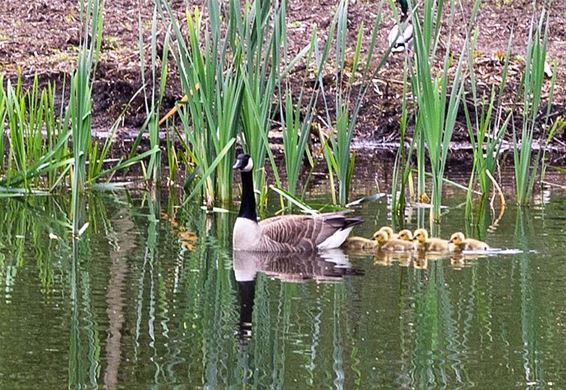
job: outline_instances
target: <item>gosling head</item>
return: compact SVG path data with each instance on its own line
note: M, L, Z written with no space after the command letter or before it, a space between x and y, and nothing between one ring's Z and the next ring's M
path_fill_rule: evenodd
M237 156L236 161L233 167L233 169L238 169L243 172L250 172L253 168L253 161L250 155L241 153Z
M465 239L465 238L464 234L460 232L456 232L451 235L449 242L457 246L461 245Z
M420 243L425 243L428 238L428 232L424 229L417 229L414 233L414 240L418 241Z
M413 241L413 235L411 231L407 229L404 229L400 231L398 235L399 237L399 239L406 241Z
M391 227L387 226L383 226L377 231L381 231L386 233L387 237L387 239L389 239L394 236L394 231Z
M381 230L376 232L375 232L373 236L372 237L373 240L376 241L379 246L380 246L389 240L389 235L386 233L388 232L382 231Z

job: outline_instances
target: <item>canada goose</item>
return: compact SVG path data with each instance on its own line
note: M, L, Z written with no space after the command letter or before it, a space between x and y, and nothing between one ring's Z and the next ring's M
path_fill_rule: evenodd
M400 240L409 241L413 241L413 236L411 231L407 229L403 229L398 233L398 237Z
M233 249L257 252L299 252L314 251L318 249L327 249L338 248L345 241L353 227L364 221L358 217L347 217L345 212L338 212L313 215L289 215L269 218L258 223L257 219L253 180L253 160L248 154L239 154L233 169L240 169L242 182L242 199L239 213L233 229Z
M392 52L401 52L411 47L413 40L413 27L409 19L408 12L408 4L406 0L397 0L401 8L401 16L398 24L395 24L390 31L388 35L388 42Z
M473 251L488 250L489 246L484 242L475 239L465 238L464 234L460 232L457 232L451 235L450 241L453 245L456 251L465 251L463 250Z
M450 243L446 240L441 239L437 238L428 238L428 232L424 229L417 229L414 233L414 239L416 242L416 248L418 251L430 253L442 253L450 251Z
M377 247L382 251L393 252L400 252L413 251L415 248L413 242L401 240L400 239L390 238L386 231L380 230L375 233L372 238L376 243Z
M345 249L354 250L370 250L376 248L376 242L363 237L354 236L352 237L348 237L342 245L341 248Z

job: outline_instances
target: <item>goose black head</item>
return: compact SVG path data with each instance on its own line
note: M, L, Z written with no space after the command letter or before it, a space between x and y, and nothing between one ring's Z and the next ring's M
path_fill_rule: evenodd
M236 161L233 167L234 169L238 169L241 171L246 172L250 172L253 168L253 161L250 155L241 153L237 156Z

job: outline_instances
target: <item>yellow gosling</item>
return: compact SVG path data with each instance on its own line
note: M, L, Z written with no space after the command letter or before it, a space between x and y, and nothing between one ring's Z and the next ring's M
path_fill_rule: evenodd
M406 241L394 238L389 238L387 232L383 231L379 231L374 234L372 238L376 242L376 246L382 251L393 252L403 252L412 251L415 249L414 242Z
M413 241L413 235L411 231L407 229L403 229L398 233L398 237L400 240L409 241Z
M377 231L382 231L387 233L388 237L388 239L393 238L398 238L398 235L394 233L394 231L391 227L387 226L383 226Z
M484 242L475 239L465 238L464 234L460 232L457 232L452 235L450 239L450 243L453 244L455 251L464 251L462 250L475 251L488 250L489 246Z
M376 241L372 240L362 237L354 236L346 239L346 241L342 244L341 248L351 250L372 250L376 248Z
M449 241L437 238L428 238L428 232L424 229L417 229L414 233L414 239L416 242L416 249L419 251L429 253L444 253L450 251L450 245Z

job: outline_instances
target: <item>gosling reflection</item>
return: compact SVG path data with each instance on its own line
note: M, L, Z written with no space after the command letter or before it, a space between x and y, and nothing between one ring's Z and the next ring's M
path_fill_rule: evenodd
M447 255L435 254L419 252L406 253L402 252L391 252L378 250L374 252L374 264L380 266L389 266L397 264L401 267L409 267L411 266L416 269L427 269L430 262L441 260L450 260L450 266L455 269L461 269L470 265L470 261L488 256L485 255L454 253Z
M392 264L397 263L402 267L406 267L410 266L414 258L414 254L409 252L391 252L387 251L377 250L374 255L374 264L384 266L391 266Z
M312 279L321 282L338 282L348 275L361 275L361 271L352 267L345 254L339 249L316 253L278 253L233 251L233 269L238 288L240 313L239 328L237 334L244 342L252 337L252 323L256 278L259 271L271 277L286 282L298 283Z

